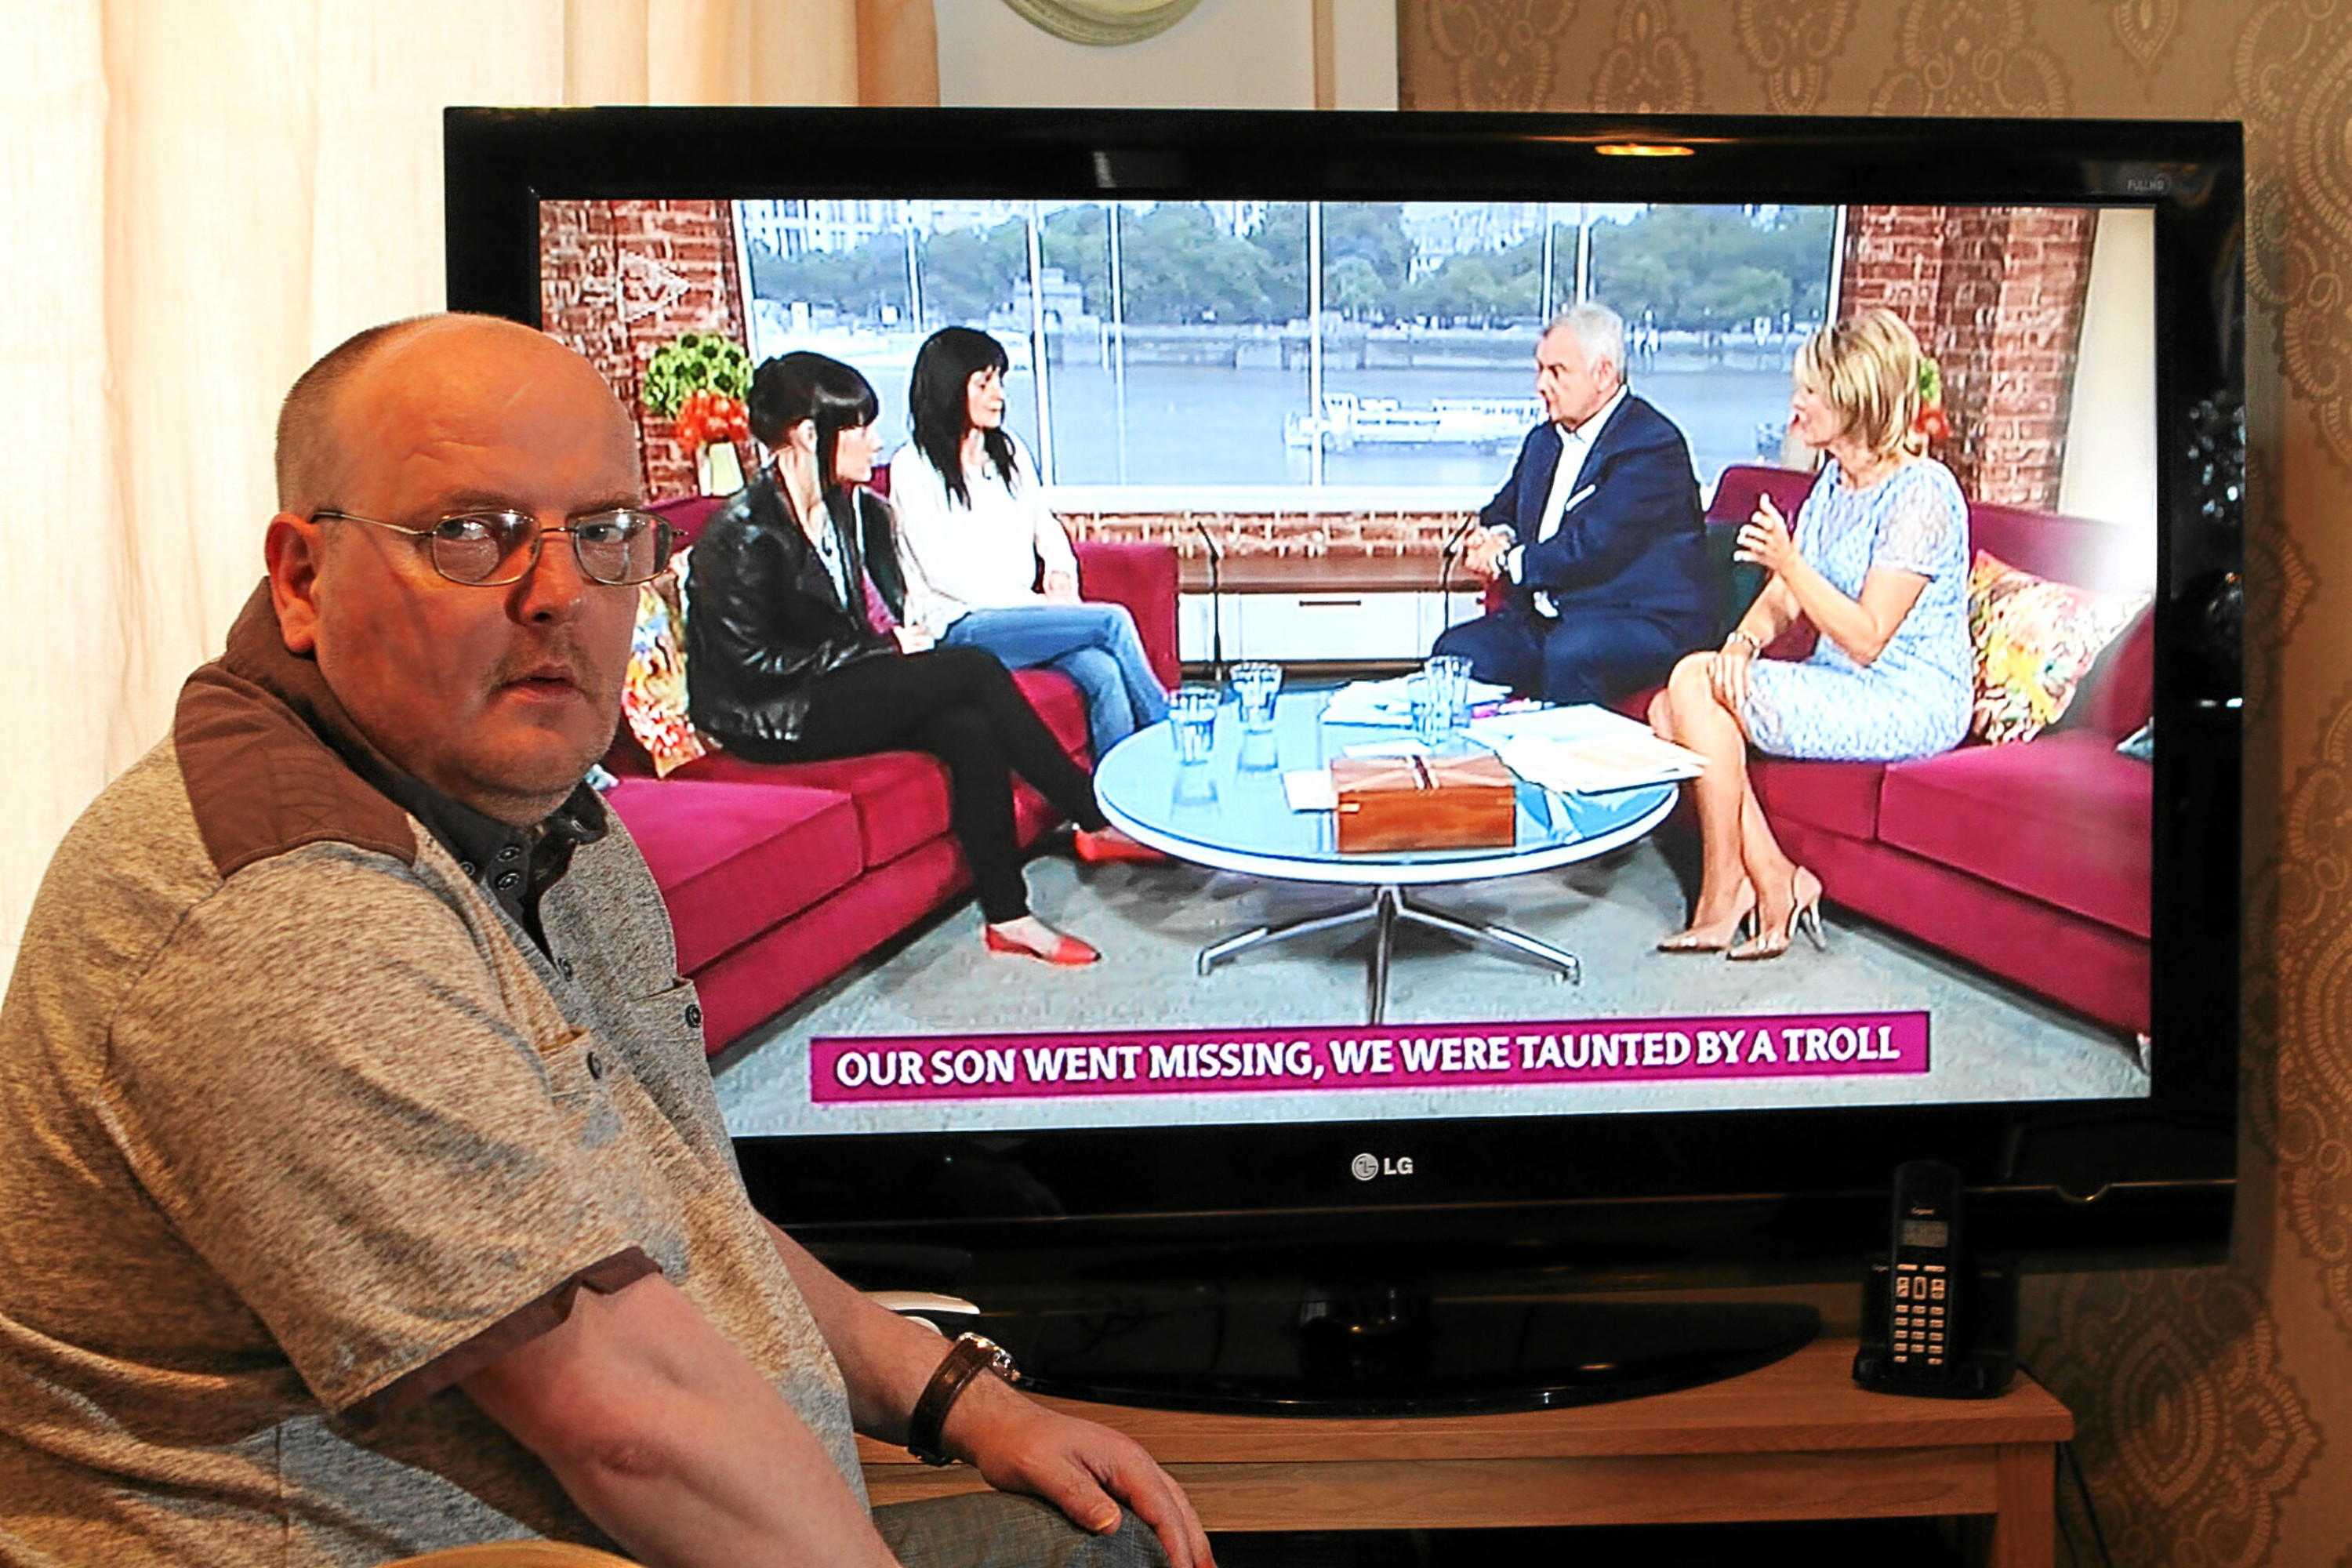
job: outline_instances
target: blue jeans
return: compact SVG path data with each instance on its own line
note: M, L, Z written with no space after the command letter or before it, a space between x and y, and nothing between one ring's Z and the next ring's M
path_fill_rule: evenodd
M1116 603L1045 604L970 611L952 623L941 640L944 645L975 647L994 654L1008 669L1050 667L1066 674L1079 689L1087 711L1092 756L1098 763L1118 742L1167 716L1167 693L1153 672L1129 611Z

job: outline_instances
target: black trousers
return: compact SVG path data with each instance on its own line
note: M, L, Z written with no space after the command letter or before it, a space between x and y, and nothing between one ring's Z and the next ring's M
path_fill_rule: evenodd
M1088 773L1072 762L994 655L972 647L944 647L909 656L866 658L820 678L807 689L808 706L799 740L791 743L721 737L728 748L749 761L777 763L856 756L893 750L917 750L937 756L951 775L951 826L971 869L982 910L992 924L1025 916L1028 905L1013 815L1012 775L1016 771L1064 816L1090 831L1106 827Z

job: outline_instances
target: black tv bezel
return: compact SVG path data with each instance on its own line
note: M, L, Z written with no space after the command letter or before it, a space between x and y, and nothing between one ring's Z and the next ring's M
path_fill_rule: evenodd
M2236 122L1140 110L457 108L444 114L448 305L541 324L538 203L543 199L866 196L1671 201L1710 203L2130 205L2156 210L2159 452L2152 1093L2148 1099L1833 1109L748 1139L737 1145L756 1203L807 1239L1024 1248L1041 1245L1431 1244L1485 1238L1642 1276L1729 1267L1803 1271L1881 1243L1888 1174L1905 1158L1942 1157L1964 1171L1978 1242L2075 1258L2215 1256L2228 1239L2236 1163L2242 675L2232 613L2242 559L2242 518L2204 510L2189 421L2200 400L2243 406L2243 137ZM1359 1152L1412 1156L1409 1181L1359 1182L1349 1163ZM1604 142L1687 145L1686 157L1602 156Z

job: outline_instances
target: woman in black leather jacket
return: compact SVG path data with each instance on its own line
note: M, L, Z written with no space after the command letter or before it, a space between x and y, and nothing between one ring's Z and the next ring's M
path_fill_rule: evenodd
M791 763L910 748L937 755L951 775L951 826L972 870L991 951L1026 954L1066 965L1094 963L1096 950L1052 929L1030 912L1013 817L1012 775L1015 770L1084 832L1108 831L1087 773L1072 763L994 656L975 648L934 648L919 629L889 624L904 607L887 505L865 488L879 442L870 428L879 405L868 383L851 366L803 351L765 362L754 376L749 408L751 429L774 458L706 525L692 552L687 597L686 663L693 722L750 762Z

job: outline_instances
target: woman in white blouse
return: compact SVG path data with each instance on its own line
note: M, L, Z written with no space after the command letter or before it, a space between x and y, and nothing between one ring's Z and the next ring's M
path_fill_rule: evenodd
M992 336L969 328L948 326L927 339L915 362L910 390L913 442L895 455L889 477L908 580L908 617L945 646L973 646L995 654L1009 669L1047 665L1067 673L1083 695L1096 761L1126 736L1165 717L1168 695L1151 668L1131 616L1122 605L1081 602L1074 551L1022 448L1004 427L1006 353Z

